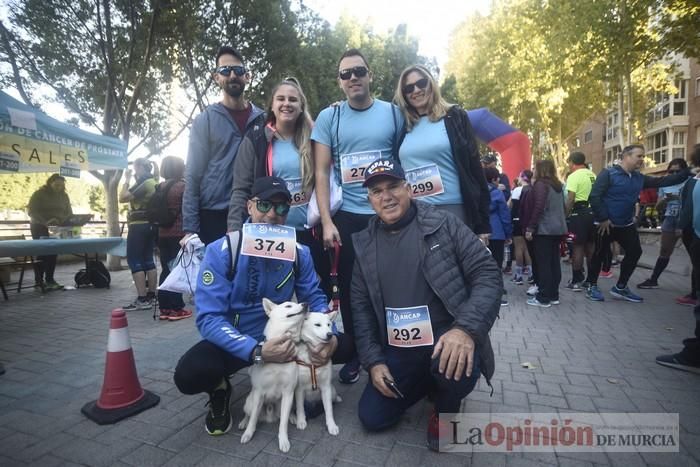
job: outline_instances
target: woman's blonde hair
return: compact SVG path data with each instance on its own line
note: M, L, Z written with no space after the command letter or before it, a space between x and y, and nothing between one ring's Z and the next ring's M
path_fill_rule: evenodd
M397 87L395 92L394 101L403 114L406 121L407 131L411 130L419 120L421 116L418 114L417 110L410 105L404 96L403 91L405 84L406 77L412 72L416 72L428 80L429 87L426 91L428 98L428 111L427 116L431 122L436 122L443 118L452 105L446 102L441 95L439 86L428 69L424 66L416 64L408 67L402 71L398 81Z
M308 110L307 99L301 87L296 78L287 78L275 86L271 92L267 107L268 122L276 127L276 118L272 110L275 95L281 86L289 86L294 88L298 93L301 106L301 112L295 126L294 143L300 155L300 162L302 182L302 187L308 194L314 185L314 167L310 139L312 128L312 120Z

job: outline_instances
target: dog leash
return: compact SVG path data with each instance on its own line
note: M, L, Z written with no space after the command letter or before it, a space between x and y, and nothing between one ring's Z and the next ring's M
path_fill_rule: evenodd
M317 381L316 366L311 363L307 363L301 360L297 359L295 360L298 365L300 365L309 368L311 376L312 391L313 390L317 390L318 386Z
M339 308L339 287L338 274L340 250L340 246L338 242L334 242L333 248L329 251L331 264L330 275L331 295L332 311L337 311Z

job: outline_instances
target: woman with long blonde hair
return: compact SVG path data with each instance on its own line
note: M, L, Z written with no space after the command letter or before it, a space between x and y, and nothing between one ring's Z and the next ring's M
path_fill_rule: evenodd
M329 263L320 244L314 237L311 230L306 229L307 209L314 182L314 169L310 137L313 123L309 115L306 96L296 78L287 78L279 83L272 89L266 111L267 121L265 126L254 130L244 138L238 150L234 164L233 188L229 206L228 223L228 231L239 230L247 217L246 203L250 198L251 188L255 179L266 176L275 176L284 179L292 196L291 206L285 224L296 229L297 241L308 246L311 250L316 270L321 276L324 290L328 290L327 286Z
M441 96L439 86L428 69L421 65L412 65L401 73L395 94L394 101L401 110L405 119L405 126L400 135L398 156L410 184L413 197L434 205L440 209L449 211L456 215L486 242L491 231L489 218L490 194L481 164L478 146L466 111L458 106L447 103Z

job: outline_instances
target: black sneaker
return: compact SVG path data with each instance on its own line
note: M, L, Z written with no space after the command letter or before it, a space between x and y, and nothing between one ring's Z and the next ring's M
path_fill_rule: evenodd
M214 436L222 435L228 432L232 425L232 419L230 411L230 401L232 393L232 388L228 379L225 379L226 389L219 389L210 394L208 403L209 409L205 421L205 428L208 434Z
M359 379L360 367L359 359L356 357L343 366L339 372L339 381L343 384L352 384L356 383Z
M661 365L680 370L700 374L700 365L689 361L684 358L681 353L676 353L678 354L664 355L656 357L656 362Z
M658 283L652 279L648 279L637 285L638 289L653 289L658 288Z

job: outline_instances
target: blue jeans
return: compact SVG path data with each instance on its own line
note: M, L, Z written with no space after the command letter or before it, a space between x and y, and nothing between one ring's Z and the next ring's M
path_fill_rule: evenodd
M478 347L474 353L474 364L470 378L464 376L458 381L446 379L438 370L439 356L435 360L430 359L434 347L398 348L388 346L385 350L386 363L404 399L387 398L376 389L370 380L366 386L359 402L358 415L364 427L370 431L378 431L390 427L399 422L404 412L431 392L435 403L435 408L438 413L456 413L460 411L461 402L473 389L480 376L479 357ZM435 335L435 343L442 333Z

